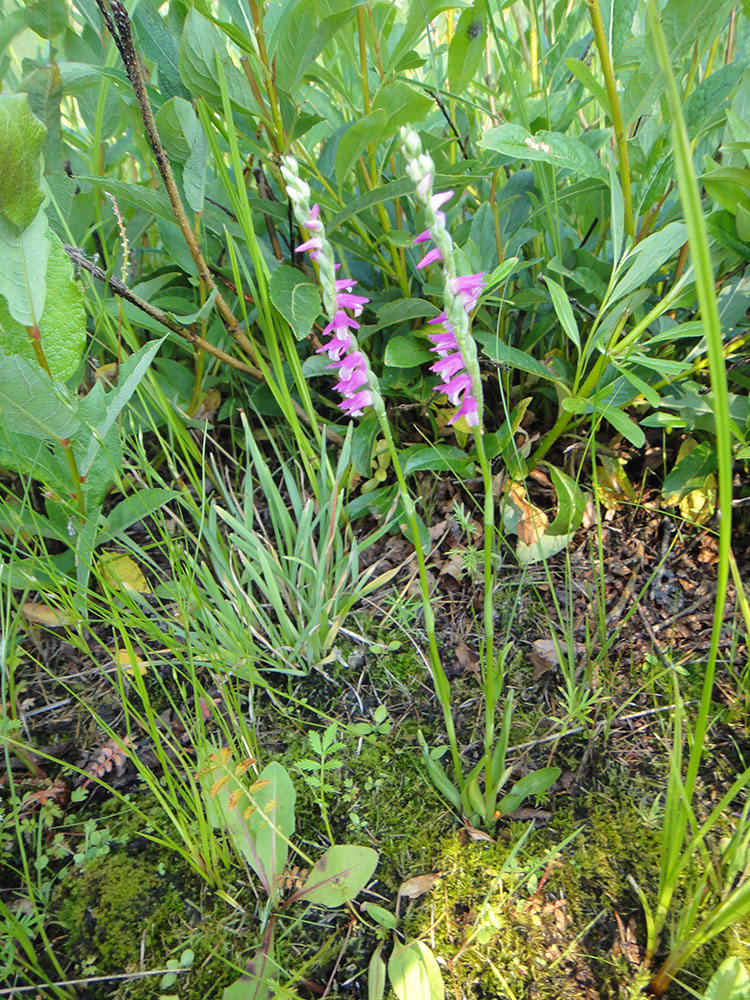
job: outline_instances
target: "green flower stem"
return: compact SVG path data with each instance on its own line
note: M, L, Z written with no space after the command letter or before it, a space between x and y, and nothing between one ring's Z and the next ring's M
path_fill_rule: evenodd
M494 578L493 558L495 526L494 521L494 502L490 462L486 457L481 424L473 428L476 452L482 475L484 490L483 526L484 530L484 602L483 606L484 642L484 654L481 659L482 667L482 681L484 690L485 726L484 749L485 798L486 823L492 822L495 803L495 791L492 780L491 765L495 740L495 709L499 690L496 683L496 667L494 655L494 617L493 612Z
M414 544L418 567L418 574L429 647L429 656L434 688L441 706L457 782L463 797L465 784L450 703L451 699L449 683L441 662L436 639L434 614L432 608L424 554L418 528L415 507L408 489L384 405L379 397L375 397L374 406L389 452L398 483L399 490Z
M587 0L597 49L602 67L619 157L620 173L624 204L624 222L626 235L635 239L635 227L632 204L631 181L627 143L612 62L602 20L599 0Z

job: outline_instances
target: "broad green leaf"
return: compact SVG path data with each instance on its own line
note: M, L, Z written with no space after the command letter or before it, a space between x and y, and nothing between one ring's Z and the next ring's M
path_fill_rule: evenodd
M229 55L226 37L210 20L193 7L187 15L179 48L178 64L181 78L192 95L203 96L211 104L220 108L222 104L221 91L217 76L217 60L221 62L225 75L229 99L238 108L257 115L259 110L249 84L243 73L233 62Z
M378 862L378 853L371 848L353 845L334 845L317 861L302 888L295 894L295 898L303 899L307 902L331 908L341 906L353 899L364 889L374 872Z
M733 4L733 0L712 0L711 4L703 0L668 0L661 13L661 18L669 52L673 64L696 45L697 54L700 58L705 50L714 40L726 21Z
M62 382L72 376L78 368L86 343L86 317L82 294L73 279L72 266L60 240L50 229L43 235L49 254L46 271L46 295L41 316L37 316L43 350L53 378ZM4 299L0 298L0 348L7 354L18 354L37 364L33 346L25 327L13 317Z
M609 422L616 431L638 448L644 447L645 442L645 435L641 427L628 417L623 411L616 407L611 405L606 407L602 412L603 418Z
M44 538L48 538L67 543L67 537L61 533L51 521L30 507L18 501L1 500L0 505L0 531L10 535L17 533L25 533ZM0 431L0 465L19 471L25 471L12 461L14 457L11 453L10 461L6 462L2 444L2 431ZM34 447L37 456L45 446L37 440L32 439ZM33 457L30 465L34 464Z
M682 445L676 463L663 482L662 493L665 499L674 502L681 500L694 490L705 489L707 477L717 470L718 460L715 446L706 441L699 443L689 437Z
M735 214L739 205L750 209L750 168L734 167L718 167L708 172L702 177L702 181L709 195L730 213Z
M428 361L434 360L435 356L431 354L425 340L412 335L392 337L386 344L384 355L384 361L387 366L403 369L417 367Z
M0 198L0 214L13 226L16 233L26 228L37 216L43 201L40 155L46 132L45 126L31 113L26 94L0 96Z
M26 28L26 23L23 9L16 9L9 13L5 13L0 21L0 56L6 49L16 36Z
M353 467L359 475L366 478L372 474L371 463L375 441L380 430L380 425L376 414L372 411L356 423L352 438L351 454Z
M57 445L50 445L51 438L40 440L40 436L20 432L3 419L2 410L0 410L0 467L14 470L23 475L29 475L33 472L35 478L51 491L63 496L68 492L70 487L70 474L68 469L61 466L52 450L57 449ZM60 537L67 538L63 531Z
M545 533L528 545L519 539L516 546L516 558L520 566L526 566L545 561L564 549L570 544L575 533L551 535Z
M98 380L94 387L79 401L78 410L82 425L72 440L79 471L85 478L83 487L88 511L100 505L112 484L116 482L122 471L122 445L118 426L114 421L108 422L108 404L115 393L105 394L103 384ZM86 459L88 452L92 447L96 449L90 462ZM102 434L100 428L107 425L106 433Z
M378 321L372 332L376 332L381 329L391 325L404 323L417 318L434 318L438 315L439 311L434 305L423 299L399 299L395 301L386 303L379 308L377 312Z
M155 63L158 68L160 93L168 97L179 96L188 97L189 93L181 82L178 63L179 53L177 42L169 29L166 18L159 12L158 5L154 0L140 0L131 13L138 44L147 57Z
M440 444L430 445L416 444L404 449L401 455L401 462L404 475L407 476L418 471L451 471L458 475L471 465L471 461L463 450L455 446Z
M512 158L527 161L532 160L549 163L562 169L567 169L587 177L605 178L605 168L594 152L580 140L562 133L552 132L544 130L533 135L520 125L508 123L487 131L478 142L479 146L492 150Z
M706 129L724 123L726 104L746 68L735 61L714 71L697 85L685 101L683 109L690 137L694 138Z
M742 120L733 110L729 109L726 111L727 124L735 141L741 148L742 153L748 166L750 166L750 124Z
M624 238L624 199L618 173L612 161L608 159L607 166L609 177L611 205L611 226L612 248L614 265L618 266L623 248ZM607 293L604 289L601 298Z
M420 941L414 940L405 945L397 940L388 962L388 977L393 990L399 1000L443 1000L445 991L440 968L434 955L427 945Z
M687 239L687 227L682 223L674 222L668 224L661 230L648 237L638 244L626 255L621 264L622 274L613 291L608 303L610 305L626 295L640 288L680 249Z
M552 524L546 529L545 534L551 536L573 533L581 524L586 503L586 499L578 483L568 475L554 466L547 464L555 489L558 506L558 512Z
M98 177L91 175L81 175L79 179L101 190L113 194L121 206L129 205L152 214L158 218L174 223L174 218L168 198L164 191L125 181L121 181L108 177Z
M704 994L704 1000L748 1000L750 996L750 975L740 959L735 956L730 956L723 961L710 980Z
M208 158L208 144L202 127L191 104L180 97L174 97L160 108L156 116L157 127L169 157L183 164L182 180L186 199L193 212L202 212L206 170Z
M183 168L183 186L186 200L191 209L197 213L203 211L206 176L206 171L208 160L208 143L203 129L200 125L192 148Z
M269 883L273 886L285 867L289 848L289 839L294 834L295 820L295 789L285 768L279 762L271 762L262 770L256 782L260 787L251 796L255 807L246 822L254 843L257 860L246 854L250 863L259 875L264 872Z
M546 275L544 280L550 292L555 311L565 333L579 351L581 346L579 330L568 298L563 287Z
M47 375L36 365L19 356L6 356L0 352L0 417L6 430L12 434L17 433L37 438L61 440L72 436L80 425L77 409L77 397L67 395L63 386L52 383Z
M294 7L285 11L279 32L275 39L275 50L271 54L275 64L277 88L291 93L315 60L339 28L351 18L351 10L347 9L333 13L319 21L317 14L317 4L308 0L298 0Z
M334 169L337 182L340 188L359 157L371 142L376 144L385 136L388 119L385 111L379 109L373 111L351 124L341 137L335 154Z
M155 118L161 139L169 156L172 161L183 162L188 158L195 139L196 130L201 127L190 102L178 97L174 97L167 101L158 109Z
M373 953L368 966L367 989L367 1000L382 1000L385 992L386 980L386 965L381 955L382 943ZM372 910L368 907L368 913Z
M272 943L267 946L261 947L247 963L245 972L241 978L223 990L222 1000L271 1000L272 996L277 996L276 985L279 968L273 957Z
M372 111L383 110L387 116L387 134L392 135L402 126L406 126L413 122L421 122L434 103L433 99L401 79L382 86L377 93L372 105Z
M627 39L633 28L635 16L639 0L608 0L600 5L605 35L613 62L616 62ZM608 112L609 108L608 102L604 107Z
M390 911L376 904L368 903L362 903L362 908L366 915L381 926L393 931L398 923L398 917Z
M272 274L269 283L269 293L274 306L287 321L298 340L302 339L310 334L315 321L321 313L321 301L318 286L313 283L299 270L287 265L281 265Z
M512 812L520 806L524 800L532 796L538 796L544 794L559 777L561 772L560 767L545 767L529 773L514 783L510 791L498 802L497 809L502 815Z
M460 792L448 777L439 760L430 752L421 730L417 732L422 754L422 758L428 770L429 775L438 791L459 813L463 810Z
M166 311L167 316L176 322L184 326L189 326L195 323L206 320L213 308L218 291L215 286L211 293L203 304L198 310L186 315L178 315L170 311Z
M417 3L411 3L406 6L406 20L402 31L389 57L383 54L385 74L404 68L404 63L408 61L412 64L410 59L413 55L419 40L429 28L430 24L437 15L444 10L455 9L455 0L421 0Z
M48 226L45 212L41 209L32 222L20 234L16 234L12 225L0 214L0 246L2 250L2 266L0 270L0 295L4 298L7 311L15 322L25 326L40 318L44 309L46 294L46 272L51 243L47 236Z
M462 11L449 46L448 63L448 78L450 92L461 96L473 79L484 53L484 48L486 37L486 9L485 0L475 0L472 6Z
M63 32L68 24L68 5L66 0L35 0L35 2L28 3L24 9L24 15L27 27L44 39L50 39Z

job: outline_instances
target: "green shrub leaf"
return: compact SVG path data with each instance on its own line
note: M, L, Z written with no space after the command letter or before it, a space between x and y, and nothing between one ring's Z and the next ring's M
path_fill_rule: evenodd
M34 219L42 204L40 155L46 132L45 126L30 112L27 95L1 95L0 98L0 192L0 212L15 228L16 232L25 229Z

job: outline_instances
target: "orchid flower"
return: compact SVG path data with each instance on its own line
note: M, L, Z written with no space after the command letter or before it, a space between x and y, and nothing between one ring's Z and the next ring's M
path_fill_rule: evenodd
M444 311L430 323L441 325L431 336L432 350L438 354L439 360L429 368L441 378L443 390L452 404L459 407L448 423L464 417L470 426L478 426L481 420L483 397L475 343L470 334L468 317L477 304L483 283L484 273L457 276L453 241L445 226L445 214L441 207L454 196L453 190L433 193L434 164L430 156L422 152L421 142L413 129L401 128L402 150L407 162L407 173L415 184L417 200L424 206L427 228L414 239L415 244L434 242L435 246L427 252L417 265L419 270L439 261L444 264Z
M338 407L349 416L363 416L365 406L373 406L384 414L385 410L376 379L372 372L366 355L360 350L354 333L360 326L355 317L360 315L370 299L353 293L356 283L352 278L336 278L336 272L340 266L334 262L333 250L327 239L318 204L310 205L311 192L308 184L300 178L297 162L292 156L283 157L281 169L297 223L312 235L296 248L296 252L307 252L317 265L325 310L329 320L323 331L323 336L328 338L316 352L327 354L333 363L326 367L335 370L339 379L334 388L344 397Z

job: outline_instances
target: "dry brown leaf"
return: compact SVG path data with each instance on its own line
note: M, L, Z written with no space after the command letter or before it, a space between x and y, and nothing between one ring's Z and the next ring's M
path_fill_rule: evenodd
M458 550L454 550L443 563L440 568L441 576L447 575L460 582L463 576L463 561L461 554Z
M635 920L631 917L626 927L619 914L615 910L615 917L618 927L619 939L614 942L612 949L613 955L622 955L626 960L629 966L634 969L638 969L641 965L643 960L643 952L637 942Z
M110 386L115 384L119 375L119 365L115 362L111 362L97 367L94 372L94 380L101 382L105 385Z
M535 681L548 672L556 671L560 665L560 661L555 643L551 640L545 639L538 639L533 642L530 657L533 668ZM577 658L586 653L586 646L581 643L574 643L574 652ZM564 655L567 651L567 646L562 644L561 648Z
M480 671L480 659L477 653L470 649L462 639L455 648L454 652L459 666L464 670L474 674L479 675Z
M431 890L439 879L440 873L427 873L421 875L415 876L403 882L399 889L398 896L404 896L411 899L417 899Z
M520 517L516 524L515 530L520 542L529 546L534 544L544 535L549 523L547 515L539 508L530 502L524 486L518 483L511 483L508 488L508 500L520 511Z
M221 395L219 389L213 388L204 394L200 402L193 415L193 419L200 420L213 420L214 417L221 403Z
M74 624L74 619L69 613L55 609L43 603L27 602L21 606L21 613L28 622L53 628Z
M104 744L88 756L88 761L84 769L90 776L82 783L81 787L86 788L93 779L103 779L105 775L110 773L114 770L117 775L121 774L129 757L126 748L133 746L132 741L127 735L120 744L113 739L107 740Z

